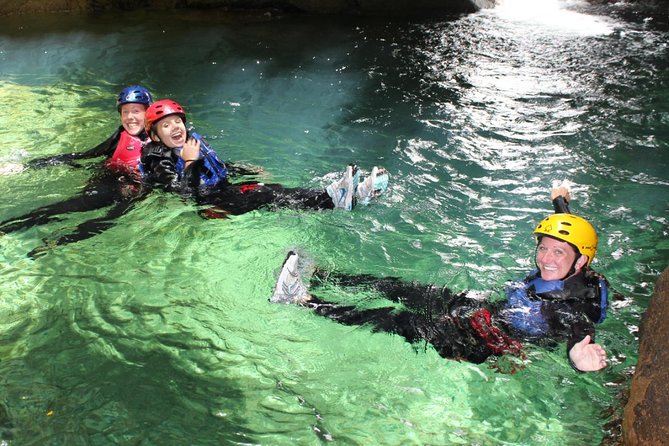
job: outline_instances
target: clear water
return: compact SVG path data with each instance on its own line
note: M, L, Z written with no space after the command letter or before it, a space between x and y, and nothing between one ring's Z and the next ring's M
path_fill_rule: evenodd
M136 14L80 17L65 15L3 17L0 25L0 163L90 148L115 130L114 96L124 85L140 83L187 106L190 121L228 159L263 165L269 179L289 185L322 186L352 160L365 168L381 163L393 174L390 190L378 203L352 212L255 212L229 220L202 220L191 206L172 196L154 194L102 235L56 249L33 261L25 253L101 213L67 215L61 221L0 237L0 434L4 445L247 444L583 445L600 443L620 413L620 398L636 360L636 330L658 275L669 263L667 188L669 181L669 40L665 10L648 16L619 4L595 9L582 2L513 1L477 14L422 21L223 15L216 13ZM505 358L477 365L442 359L430 348L414 348L398 337L339 325L298 307L267 303L280 264L288 249L297 248L318 265L348 272L365 272L500 294L506 280L520 277L532 267L533 225L551 210L548 187L564 177L576 183L573 210L590 217L602 235L595 265L621 294L597 335L611 356L611 367L599 374L575 374L565 362L563 350L530 349L527 367L515 374L497 373ZM77 194L94 170L60 167L0 176L1 219Z

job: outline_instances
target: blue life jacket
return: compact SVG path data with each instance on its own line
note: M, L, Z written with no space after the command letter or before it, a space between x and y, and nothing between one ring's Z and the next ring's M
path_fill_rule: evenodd
M200 186L210 187L215 186L226 179L228 176L228 172L227 168L223 162L218 156L214 150L203 137L194 132L189 135L200 142L200 157L203 161L203 167L200 171ZM185 168L185 161L179 156L175 166L180 177L183 177L183 173Z
M558 292L564 290L564 280L545 280L540 277L536 277L536 270L528 277L535 277L527 282L512 282L507 289L507 297L506 312L509 321L514 328L533 336L542 336L547 334L549 329L548 323L542 314L541 310L544 300L530 297L529 289L533 288L535 294L539 295L552 292ZM598 279L598 292L600 299L600 314L596 324L605 321L608 305L608 288L605 280Z
M528 291L529 283L522 282L512 282L507 288L507 301L505 314L509 323L518 330L533 336L544 336L548 334L549 326L541 312L543 301L539 299L531 299ZM560 281L549 281L552 282L562 282Z

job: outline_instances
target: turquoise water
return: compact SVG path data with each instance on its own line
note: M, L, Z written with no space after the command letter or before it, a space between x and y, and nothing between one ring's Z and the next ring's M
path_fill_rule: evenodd
M353 160L365 169L380 163L392 173L390 191L376 203L350 212L255 212L227 220L201 220L195 208L170 195L155 193L102 234L82 242L55 248L33 261L25 256L30 250L71 231L77 224L102 214L98 211L64 216L60 221L0 237L0 439L10 445L340 444L345 445L573 445L598 444L612 431L637 353L636 331L657 277L668 263L669 34L661 18L622 10L620 4L596 10L582 3L512 1L478 14L412 22L382 19L336 19L262 15L226 16L215 13L0 17L0 164L18 163L39 156L84 150L103 140L118 126L114 97L123 86L140 82L161 98L170 97L185 105L193 126L226 158L264 166L266 179L292 186L323 186ZM499 297L506 280L523 276L532 266L533 224L552 211L548 192L551 182L567 178L575 183L573 210L590 217L601 234L595 268L605 273L619 295L597 335L612 359L609 369L597 374L576 374L565 362L563 351L530 347L526 368L514 374L497 373L510 367L505 357L477 365L442 359L429 347L414 348L399 337L336 324L297 306L273 305L267 301L286 251L296 249L321 267L449 285L453 290L490 290ZM60 166L0 176L0 215L2 220L77 194L95 169ZM341 300L365 300L365 295L341 295Z

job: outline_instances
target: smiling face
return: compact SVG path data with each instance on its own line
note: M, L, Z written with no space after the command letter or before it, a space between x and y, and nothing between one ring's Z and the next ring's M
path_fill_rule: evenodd
M173 148L182 147L186 141L187 132L184 122L181 116L177 114L173 114L161 119L155 123L152 133L152 137L155 141L159 140L169 148Z
M545 280L561 280L566 278L570 271L573 264L576 271L579 271L587 261L587 256L579 255L569 243L548 236L544 236L538 244L536 254L536 262L541 273L541 277ZM574 262L578 256L575 266Z
M143 104L133 103L122 104L120 111L120 117L123 128L131 135L135 136L144 130L145 122L145 114L146 108Z

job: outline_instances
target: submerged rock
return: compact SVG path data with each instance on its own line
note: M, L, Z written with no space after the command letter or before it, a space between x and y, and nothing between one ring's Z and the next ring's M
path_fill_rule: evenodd
M669 267L658 278L652 299L642 321L640 329L640 345L638 361L631 385L629 399L625 407L623 425L624 444L628 446L639 445L658 445L669 444L669 350L666 343L669 338Z

